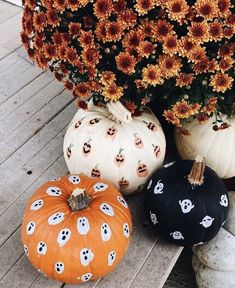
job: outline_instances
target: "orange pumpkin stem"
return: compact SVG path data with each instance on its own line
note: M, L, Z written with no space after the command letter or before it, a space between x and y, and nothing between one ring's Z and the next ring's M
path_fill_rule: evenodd
M206 165L205 160L205 158L199 155L197 155L194 162L191 170L189 175L188 176L188 181L189 181L191 185L199 185L199 186L203 184L204 180L204 173Z
M91 199L86 193L85 189L82 189L76 188L72 193L68 199L68 203L72 211L73 212L82 210L87 208Z

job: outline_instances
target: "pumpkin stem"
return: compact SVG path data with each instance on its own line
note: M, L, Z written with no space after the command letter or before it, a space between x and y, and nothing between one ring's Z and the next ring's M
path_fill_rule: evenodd
M203 184L204 180L204 173L206 165L205 160L205 158L199 155L197 155L195 159L191 170L189 175L188 176L188 181L189 181L191 185L199 185L199 186Z
M76 188L69 197L68 199L68 203L72 211L73 212L82 210L87 208L91 198L87 195L85 189L82 189Z

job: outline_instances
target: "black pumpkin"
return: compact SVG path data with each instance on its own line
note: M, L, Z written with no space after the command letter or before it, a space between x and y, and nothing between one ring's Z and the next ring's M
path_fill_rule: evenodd
M190 246L205 243L215 237L227 217L229 204L227 189L222 181L213 170L206 166L203 157L197 156L195 161L187 160L181 160L167 164L155 173L150 180L146 189L145 208L146 214L152 223L159 235L169 241L182 246Z

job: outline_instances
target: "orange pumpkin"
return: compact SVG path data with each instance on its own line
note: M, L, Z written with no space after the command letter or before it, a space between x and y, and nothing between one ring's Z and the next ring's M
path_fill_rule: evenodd
M83 175L68 175L46 183L39 188L29 201L26 207L21 232L23 245L26 253L33 266L48 277L67 283L79 283L94 280L107 274L115 268L124 255L129 245L132 228L131 215L126 202L123 197L119 192L110 182L100 179L93 179Z

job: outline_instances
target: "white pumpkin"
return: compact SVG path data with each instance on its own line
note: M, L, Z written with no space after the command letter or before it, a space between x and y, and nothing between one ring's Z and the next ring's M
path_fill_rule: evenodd
M176 145L181 158L185 159L189 159L194 160L196 155L201 155L205 157L207 165L213 169L217 173L220 178L229 178L235 176L235 118L228 119L222 115L222 119L226 122L232 126L223 130L214 131L212 128L214 119L214 117L212 117L207 121L201 124L200 125L196 119L190 122L185 124L183 127L187 129L192 135L183 135L176 129Z
M166 142L164 134L158 120L151 111L145 108L140 116L132 117L129 111L124 108L120 102L107 105L109 108L97 107L90 103L87 110L79 109L70 124L64 138L64 156L70 173L83 173L90 176L105 178L110 181L124 194L129 194L137 190L143 186L154 171L162 165L165 155Z
M226 230L227 229L234 228L235 224L234 220L235 210L235 192L230 192L230 208L228 219L225 224L226 229L222 228L215 238L211 240L208 244L193 247L194 254L192 263L194 270L196 274L196 278L197 284L199 288L219 288L223 287L230 288L235 288L235 235L234 231ZM229 226L227 223L228 220ZM232 226L231 221L233 224Z

